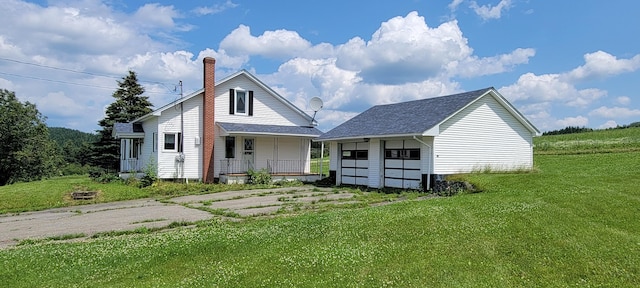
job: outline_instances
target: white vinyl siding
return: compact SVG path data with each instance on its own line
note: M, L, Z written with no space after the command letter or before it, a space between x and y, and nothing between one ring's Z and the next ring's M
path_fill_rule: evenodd
M140 159L141 162L140 167L144 170L147 166L152 167L156 167L158 163L157 161L158 157L158 140L154 141L154 137L158 137L157 132L158 128L157 123L157 117L152 118L142 123L143 129L145 132L145 136L144 140L142 144L142 153Z
M368 186L371 187L380 188L384 185L381 185L382 177L381 168L381 160L380 160L383 155L381 149L381 143L380 139L371 139L369 143L369 150L368 157L369 161L368 174Z
M176 161L176 156L180 155L177 150L171 151L164 150L160 147L158 155L158 177L169 179L180 178L201 179L202 163L202 149L201 144L197 144L202 137L202 96L198 95L183 102L183 121L182 128L184 162ZM158 118L158 129L159 145L163 147L164 141L164 135L168 133L181 133L181 127L180 106L179 104L172 108L164 110Z
M329 148L329 169L333 171L337 171L338 167L339 160L338 153L338 143L334 141L330 141L332 142L329 142L330 147Z
M278 125L284 125L305 126L311 124L303 116L289 107L256 84L247 77L243 75L238 76L216 86L215 95L215 117L216 122L223 122L249 124ZM239 115L230 115L229 110L230 102L229 89L239 89L246 91L254 91L253 106L253 116L245 114Z
M486 96L477 101L440 125L440 134L434 138L434 174L451 174L469 172L476 170L490 169L495 170L529 169L533 167L532 150L532 133L509 113L504 107L491 96Z

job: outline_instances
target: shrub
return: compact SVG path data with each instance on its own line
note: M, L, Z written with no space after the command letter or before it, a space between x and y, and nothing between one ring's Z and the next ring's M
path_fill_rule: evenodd
M96 167L92 167L89 171L89 176L93 181L101 183L108 183L118 181L122 180L121 179L117 174L108 172L102 168Z
M156 182L158 180L157 175L157 168L155 162L153 158L151 158L148 162L146 166L143 171L144 172L144 176L140 179L139 187L142 188L150 186Z
M249 184L266 185L267 185L271 184L272 180L272 176L268 173L267 169L264 168L257 171L252 169L251 169L246 173L250 176L248 180Z
M77 163L68 163L66 164L60 168L60 174L61 176L74 175L83 175L88 173L90 169L87 165L83 166Z
M471 192L475 192L477 190L470 183L463 181L454 181L456 180L450 181L446 180L444 181L435 181L433 188L433 194L440 196L452 196L465 191Z

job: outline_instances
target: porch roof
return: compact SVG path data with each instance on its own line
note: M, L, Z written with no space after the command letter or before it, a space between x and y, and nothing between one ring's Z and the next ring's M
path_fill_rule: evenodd
M115 123L113 127L113 131L112 133L113 137L117 139L124 138L144 138L144 131L141 123L133 123Z
M239 134L262 135L285 136L291 136L315 138L321 135L321 131L314 127L291 126L275 125L247 124L218 122L217 125L228 135Z

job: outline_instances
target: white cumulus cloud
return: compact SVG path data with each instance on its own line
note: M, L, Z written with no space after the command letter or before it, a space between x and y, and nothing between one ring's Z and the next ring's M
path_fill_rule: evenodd
M227 1L221 4L217 4L210 6L200 6L196 8L195 8L191 11L196 14L201 16L205 15L216 14L226 10L234 8L238 6L238 4L234 3L231 0L227 0Z
M621 97L617 97L616 100L617 103L623 105L629 105L631 102L631 98L626 96L619 96Z
M601 51L597 51L593 53L589 53L584 55L585 64L578 67L567 73L566 76L570 81L576 81L594 78L602 78L635 71L640 68L640 53L631 58L627 59L620 59L608 53Z
M589 122L588 118L582 116L579 116L575 117L567 117L556 121L556 125L559 127L566 127L570 126L585 127L587 126Z
M624 107L610 107L602 106L589 112L589 116L596 116L604 118L627 118L640 117L640 109L632 109Z
M527 63L529 58L535 56L535 50L530 48L519 48L510 53L485 58L474 55L456 20L446 22L437 27L429 27L426 23L424 18L414 11L403 17L399 16L382 23L379 29L374 33L369 41L356 37L344 44L337 47L337 60L336 64L339 68L355 71L362 77L364 82L375 84L396 85L407 83L417 83L445 75L449 77L459 75L466 77L474 77L505 72L515 65Z
M310 42L303 38L296 32L282 29L273 31L265 31L261 36L255 36L251 35L250 27L244 25L240 25L222 40L219 47L232 55L258 55L278 59L287 59L302 55L312 46Z
M501 0L497 5L493 6L489 4L480 6L476 1L471 1L470 6L478 16L485 20L494 19L498 19L502 17L502 12L508 10L512 6L511 0Z
M608 120L597 128L601 129L614 128L618 126L618 123L616 121L612 120Z

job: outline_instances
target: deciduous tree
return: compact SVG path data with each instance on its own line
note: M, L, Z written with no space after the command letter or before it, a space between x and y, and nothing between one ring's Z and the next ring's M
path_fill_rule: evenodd
M22 103L17 98L14 92L4 89L0 89L0 185L21 181L28 181L35 180L55 174L57 166L60 162L60 158L57 153L55 144L49 137L48 129L45 123L45 118L37 109L35 105L29 102Z

